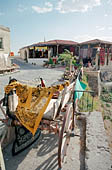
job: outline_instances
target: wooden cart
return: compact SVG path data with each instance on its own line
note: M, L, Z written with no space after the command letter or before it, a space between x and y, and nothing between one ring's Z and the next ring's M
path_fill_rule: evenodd
M49 132L53 132L52 131L59 134L58 151L58 162L59 168L61 168L64 161L64 157L66 156L67 148L69 144L71 131L74 129L74 120L73 103L73 92L75 84L75 82L73 82L67 87L65 87L59 94L57 98L54 93L54 98L51 99L45 111L40 123L39 128L42 130L48 130ZM3 99L0 102L0 108L6 119L8 118L8 116L2 107ZM1 119L2 122L6 122L4 121ZM7 107L6 109L8 109Z

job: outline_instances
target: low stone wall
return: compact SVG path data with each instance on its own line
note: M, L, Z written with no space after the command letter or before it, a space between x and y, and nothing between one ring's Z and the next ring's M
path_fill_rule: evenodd
M6 61L5 58L0 56L0 69L1 69L5 67L10 67L11 65L11 61L8 57Z
M112 82L101 82L101 89L105 88L109 91L112 91Z
M96 95L100 96L101 91L100 80L100 72L98 71L94 71L84 70L84 73L87 75L88 79L88 83L92 91L93 89L94 92L95 97Z
M46 58L31 58L33 59L28 59L28 63L33 64L40 65L38 66L43 66L44 62L44 61L48 61L48 59Z
M111 155L109 149L106 133L105 129L104 128L104 124L101 112L95 112L97 111L93 112L87 117L86 132L86 155L85 159L86 169L89 170L111 170L112 168L112 164Z
M104 66L99 69L102 71L112 71L112 65L107 65L109 66Z

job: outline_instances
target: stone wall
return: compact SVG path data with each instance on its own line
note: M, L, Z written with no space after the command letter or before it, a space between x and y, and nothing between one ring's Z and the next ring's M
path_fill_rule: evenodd
M94 92L95 97L96 95L100 96L101 89L100 82L100 71L91 71L87 70L89 71L84 70L84 71L86 74L88 78L88 83L92 91L93 89Z
M112 90L112 82L101 82L101 91L105 88L109 91L111 92Z
M20 49L20 58L24 60L27 58L28 60L29 56L29 48L25 47L27 48Z
M85 160L86 166L86 170L112 170L112 162L111 155L109 147L107 138L106 133L104 126L103 117L102 119L102 114L103 113L94 111L87 117L86 134L86 155Z
M112 82L112 65L107 65L109 66L105 66L100 69L101 73L101 75L100 73L102 83Z
M6 59L4 58L4 54L3 56L0 56L0 69L2 69L6 67L10 67L11 65L11 61L9 57Z

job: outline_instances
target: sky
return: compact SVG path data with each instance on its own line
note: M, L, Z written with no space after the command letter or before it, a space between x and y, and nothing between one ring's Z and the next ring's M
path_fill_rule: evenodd
M51 40L57 39L66 40L72 40L77 42L81 42L94 39L99 39L103 40L112 41L112 0L0 0L0 25L2 25L10 28L11 34L11 51L14 51L16 55L20 48L35 43L46 40L46 41Z

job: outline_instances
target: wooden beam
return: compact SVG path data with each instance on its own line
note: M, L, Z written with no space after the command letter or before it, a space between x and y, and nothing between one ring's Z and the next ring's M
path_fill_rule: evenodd
M58 49L59 45L57 45L57 56L58 54Z
M0 169L2 170L6 170L5 167L5 165L3 155L1 146L1 142L0 145Z

